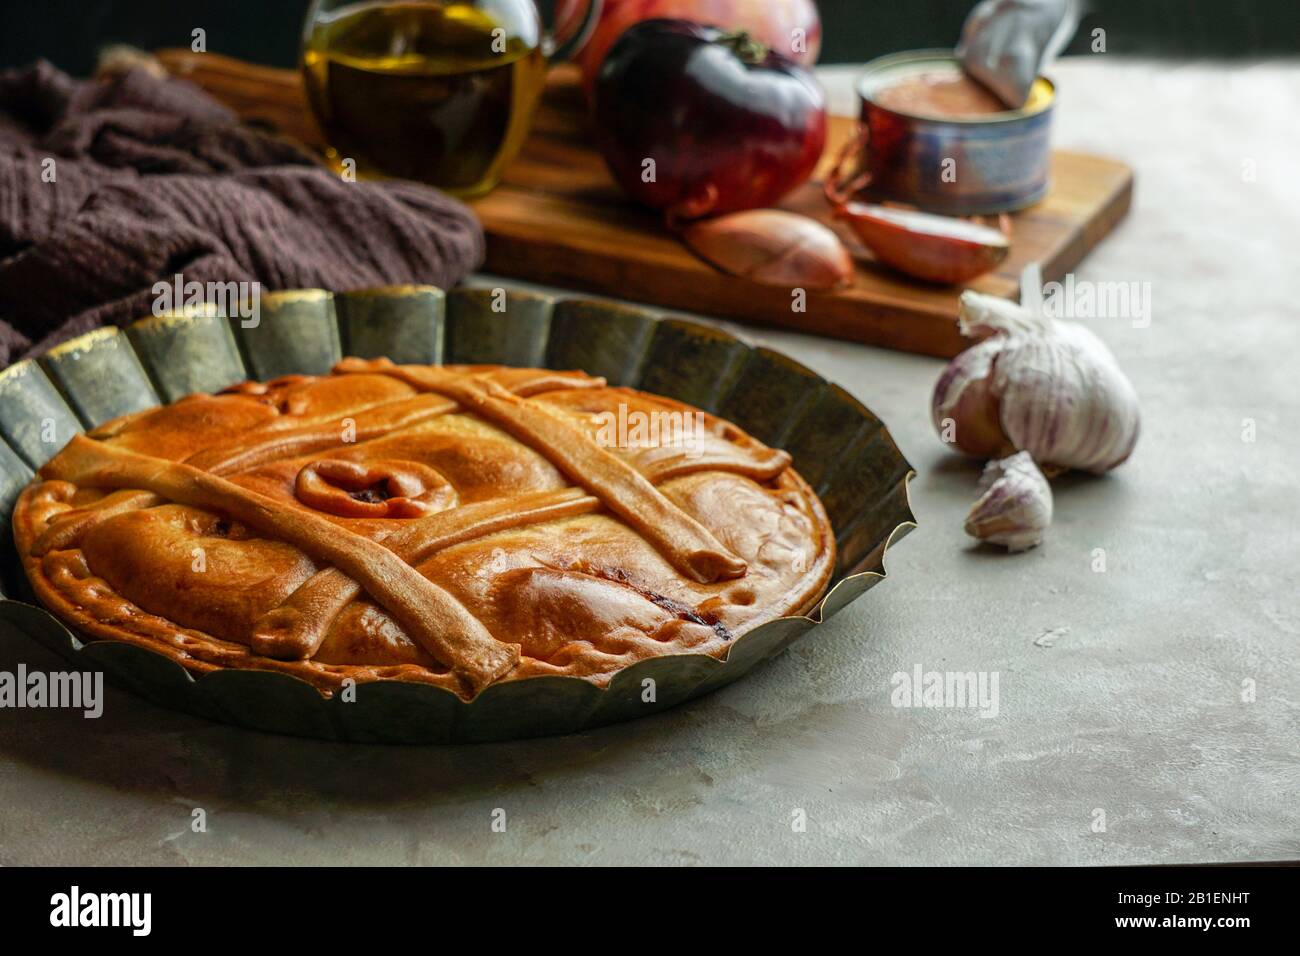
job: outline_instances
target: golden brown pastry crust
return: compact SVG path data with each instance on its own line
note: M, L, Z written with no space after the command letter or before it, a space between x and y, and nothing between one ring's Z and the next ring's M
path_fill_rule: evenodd
M834 564L834 536L821 504L781 451L769 449L731 424L668 399L615 387L582 373L492 366L396 366L386 360L346 359L330 375L251 383L117 419L71 442L21 495L14 516L15 540L36 594L60 619L86 636L140 643L199 673L232 666L296 675L329 694L346 680L396 679L439 684L467 698L494 682L546 674L579 677L604 685L621 668L650 656L688 652L723 657L734 639L766 620L810 611L824 591Z

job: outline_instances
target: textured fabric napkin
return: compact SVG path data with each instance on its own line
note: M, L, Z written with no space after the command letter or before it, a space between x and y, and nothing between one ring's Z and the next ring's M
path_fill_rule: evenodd
M307 286L341 290L387 284L424 283L450 288L481 262L485 246L481 228L468 207L429 187L404 181L346 182L327 169L303 146L241 123L236 115L191 84L138 68L79 83L43 61L28 67L0 73L0 366L103 324L127 324L151 313L154 283L182 274L186 283L259 281L266 291Z

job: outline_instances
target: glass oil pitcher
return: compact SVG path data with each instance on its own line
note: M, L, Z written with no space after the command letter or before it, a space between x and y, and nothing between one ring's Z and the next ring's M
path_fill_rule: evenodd
M369 0L315 0L308 12L304 30L301 66L309 103L329 145L329 159L342 169L350 159L358 176L387 176L425 181L461 198L477 197L497 185L504 167L522 147L543 88L548 61L561 59L584 40L599 13L601 0L589 0L583 23L562 48L555 49L543 32L534 0Z

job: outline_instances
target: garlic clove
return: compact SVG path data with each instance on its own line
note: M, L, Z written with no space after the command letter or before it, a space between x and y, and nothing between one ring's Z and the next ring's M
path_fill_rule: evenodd
M998 396L993 392L993 363L1001 349L1001 343L989 340L971 347L950 362L936 383L931 403L932 421L941 438L968 456L982 458L1000 458L1016 450L1000 424Z
M1002 545L1012 552L1025 551L1040 544L1053 515L1053 498L1049 484L1028 452L1021 451L1002 460L990 462L985 468L980 485L983 494L970 509L965 524L966 533L982 541Z
M757 209L682 224L677 228L685 244L703 259L726 272L760 283L825 291L842 287L852 280L854 272L852 258L841 240L831 229L809 217L781 210Z
M1000 423L1014 447L1030 451L1037 462L1101 474L1123 463L1132 453L1141 427L1137 394L1108 349L1090 330L1074 322L1058 322L1053 334L1023 342L999 356L993 390L1000 394Z

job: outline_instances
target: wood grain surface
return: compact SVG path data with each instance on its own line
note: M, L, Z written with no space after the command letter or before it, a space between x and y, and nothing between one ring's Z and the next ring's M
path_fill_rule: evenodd
M590 143L583 100L570 67L553 69L532 133L520 156L507 168L502 184L487 196L471 202L489 238L486 271L503 276L578 289L680 309L937 356L953 356L965 346L954 325L960 288L935 286L904 278L878 265L845 228L833 222L817 185L809 183L782 204L828 223L844 238L859 264L854 285L836 293L809 294L805 312L793 311L790 289L761 285L721 273L694 256L665 229L659 216L626 200ZM1107 235L1129 210L1133 172L1121 162L1091 155L1056 150L1052 158L1052 185L1046 200L1013 217L1013 252L998 270L971 283L970 288L1009 297L1017 295L1020 270L1029 262L1039 261L1047 281L1064 275ZM254 65L209 53L165 49L157 55L170 72L190 79L245 117L318 147L325 145L311 117L297 72ZM833 116L827 159L853 130L854 120Z

